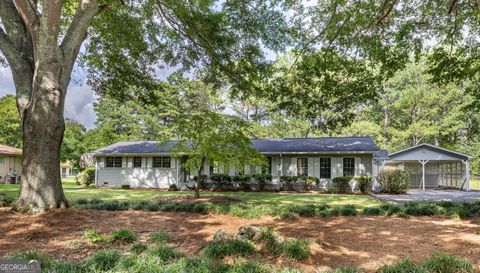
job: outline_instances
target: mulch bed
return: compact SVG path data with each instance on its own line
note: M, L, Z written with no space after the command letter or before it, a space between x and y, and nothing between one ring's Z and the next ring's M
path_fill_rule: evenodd
M50 254L57 259L81 260L85 258L99 248L113 245L92 245L75 243L84 230L94 228L102 235L122 227L128 227L140 233L142 241L147 239L150 232L161 229L170 233L174 244L188 255L195 256L212 238L215 231L222 229L234 233L241 225L273 225L277 232L286 238L303 237L315 238L318 243L311 245L312 255L308 260L299 263L276 257L267 257L272 264L299 267L309 272L314 272L319 268L323 269L345 266L363 267L369 272L373 272L384 264L408 257L418 261L426 259L435 252L443 252L468 259L480 266L480 217L464 220L456 220L440 217L414 217L406 218L369 216L321 218L302 218L292 221L284 221L271 217L264 217L260 219L247 219L223 215L200 215L196 214L135 211L102 211L72 208L33 215L14 214L6 208L0 208L0 257L15 252L36 249ZM115 248L124 248L128 246L114 245Z

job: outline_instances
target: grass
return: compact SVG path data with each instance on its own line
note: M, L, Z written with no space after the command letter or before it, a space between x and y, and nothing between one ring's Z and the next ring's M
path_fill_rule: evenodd
M167 243L170 239L170 235L166 232L161 230L157 230L159 231L152 232L149 237L149 241L153 243L161 244L162 243Z
M270 205L304 205L314 203L325 203L333 207L351 204L361 209L372 206L379 205L381 202L367 195L320 194L291 193L247 192L202 192L200 196L223 196L238 199L248 204L258 204L258 203ZM186 196L193 196L192 192L173 191L151 190L146 189L142 190L107 189L83 188L74 183L72 179L65 179L62 184L67 199L72 201L84 198L106 200L111 201L115 200L119 201L134 200L151 200L155 198ZM19 191L19 185L4 184L0 184L0 194L17 198Z
M287 241L286 241L283 246L283 251L287 257L298 261L308 259L311 255L309 246L311 242L307 239L292 239Z
M138 236L139 237L137 233L127 228L123 228L112 232L109 239L110 242L115 242L132 243L138 240Z
M66 260L57 260L45 254L35 251L17 253L5 258L14 259L34 259L42 263L42 272L71 273L103 272L116 273L142 273L146 272L167 273L295 273L302 273L302 270L291 267L286 268L281 266L277 266L273 263L268 264L269 258L263 260L261 256L255 255L248 257L243 254L243 258L223 261L216 258L212 259L205 256L193 257L186 257L176 248L169 246L159 246L146 250L142 244L141 251L136 253L131 251L124 253L120 250L112 249L99 250L83 261L74 262ZM428 260L416 263L409 259L401 260L391 265L386 265L377 270L380 273L475 273L478 268L468 260L440 253L436 253ZM301 240L291 242L293 252L298 257L304 259L308 257L303 251L307 245ZM347 267L338 267L340 268L318 272L331 273L356 273L365 272L363 268ZM234 247L238 253L242 248ZM300 257L299 252L305 256Z
M212 259L222 259L227 256L248 256L254 253L255 249L252 243L248 241L243 240L231 239L233 240L215 241L210 242L203 250L202 253L205 257Z

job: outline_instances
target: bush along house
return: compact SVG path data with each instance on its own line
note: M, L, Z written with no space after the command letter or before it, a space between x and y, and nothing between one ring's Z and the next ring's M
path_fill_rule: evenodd
M331 182L337 177L354 177L375 176L378 169L377 165L382 156L378 157L376 155L383 155L371 137L328 137L326 138L293 138L271 139L251 139L252 146L267 158L268 167L261 167L248 165L240 169L215 163L206 164L204 174L208 177L205 186L210 187L220 180L225 183L222 187L226 189L240 189L244 188L273 190L284 189L305 189L305 181L311 185L310 189L325 190L336 186ZM174 185L179 188L183 188L185 183L193 177L181 166L185 159L172 153L175 141L163 143L152 141L138 141L136 142L119 142L93 152L96 169L95 184L101 187L121 187L127 185L131 187L158 188L168 188ZM356 181L352 181L348 186L350 190L354 189Z

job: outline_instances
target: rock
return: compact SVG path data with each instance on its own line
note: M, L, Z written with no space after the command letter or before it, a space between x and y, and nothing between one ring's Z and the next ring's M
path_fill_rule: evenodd
M225 229L221 229L217 231L216 231L213 237L213 241L222 241L227 240L232 238L233 237L224 230Z
M258 240L261 234L261 229L255 226L241 226L236 234L237 236L242 237L248 240L254 240L254 241Z
M280 245L284 243L285 241L285 240L282 236L278 235L275 235L274 238L275 243L278 245Z

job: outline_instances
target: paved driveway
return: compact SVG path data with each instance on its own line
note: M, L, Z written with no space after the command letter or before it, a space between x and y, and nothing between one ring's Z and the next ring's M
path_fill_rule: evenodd
M407 194L396 195L374 194L373 196L381 200L390 202L401 203L411 201L446 201L467 202L471 202L480 201L480 191L474 191L468 192L456 190L436 190L428 189L424 191L420 190L412 189L413 190L408 190Z

